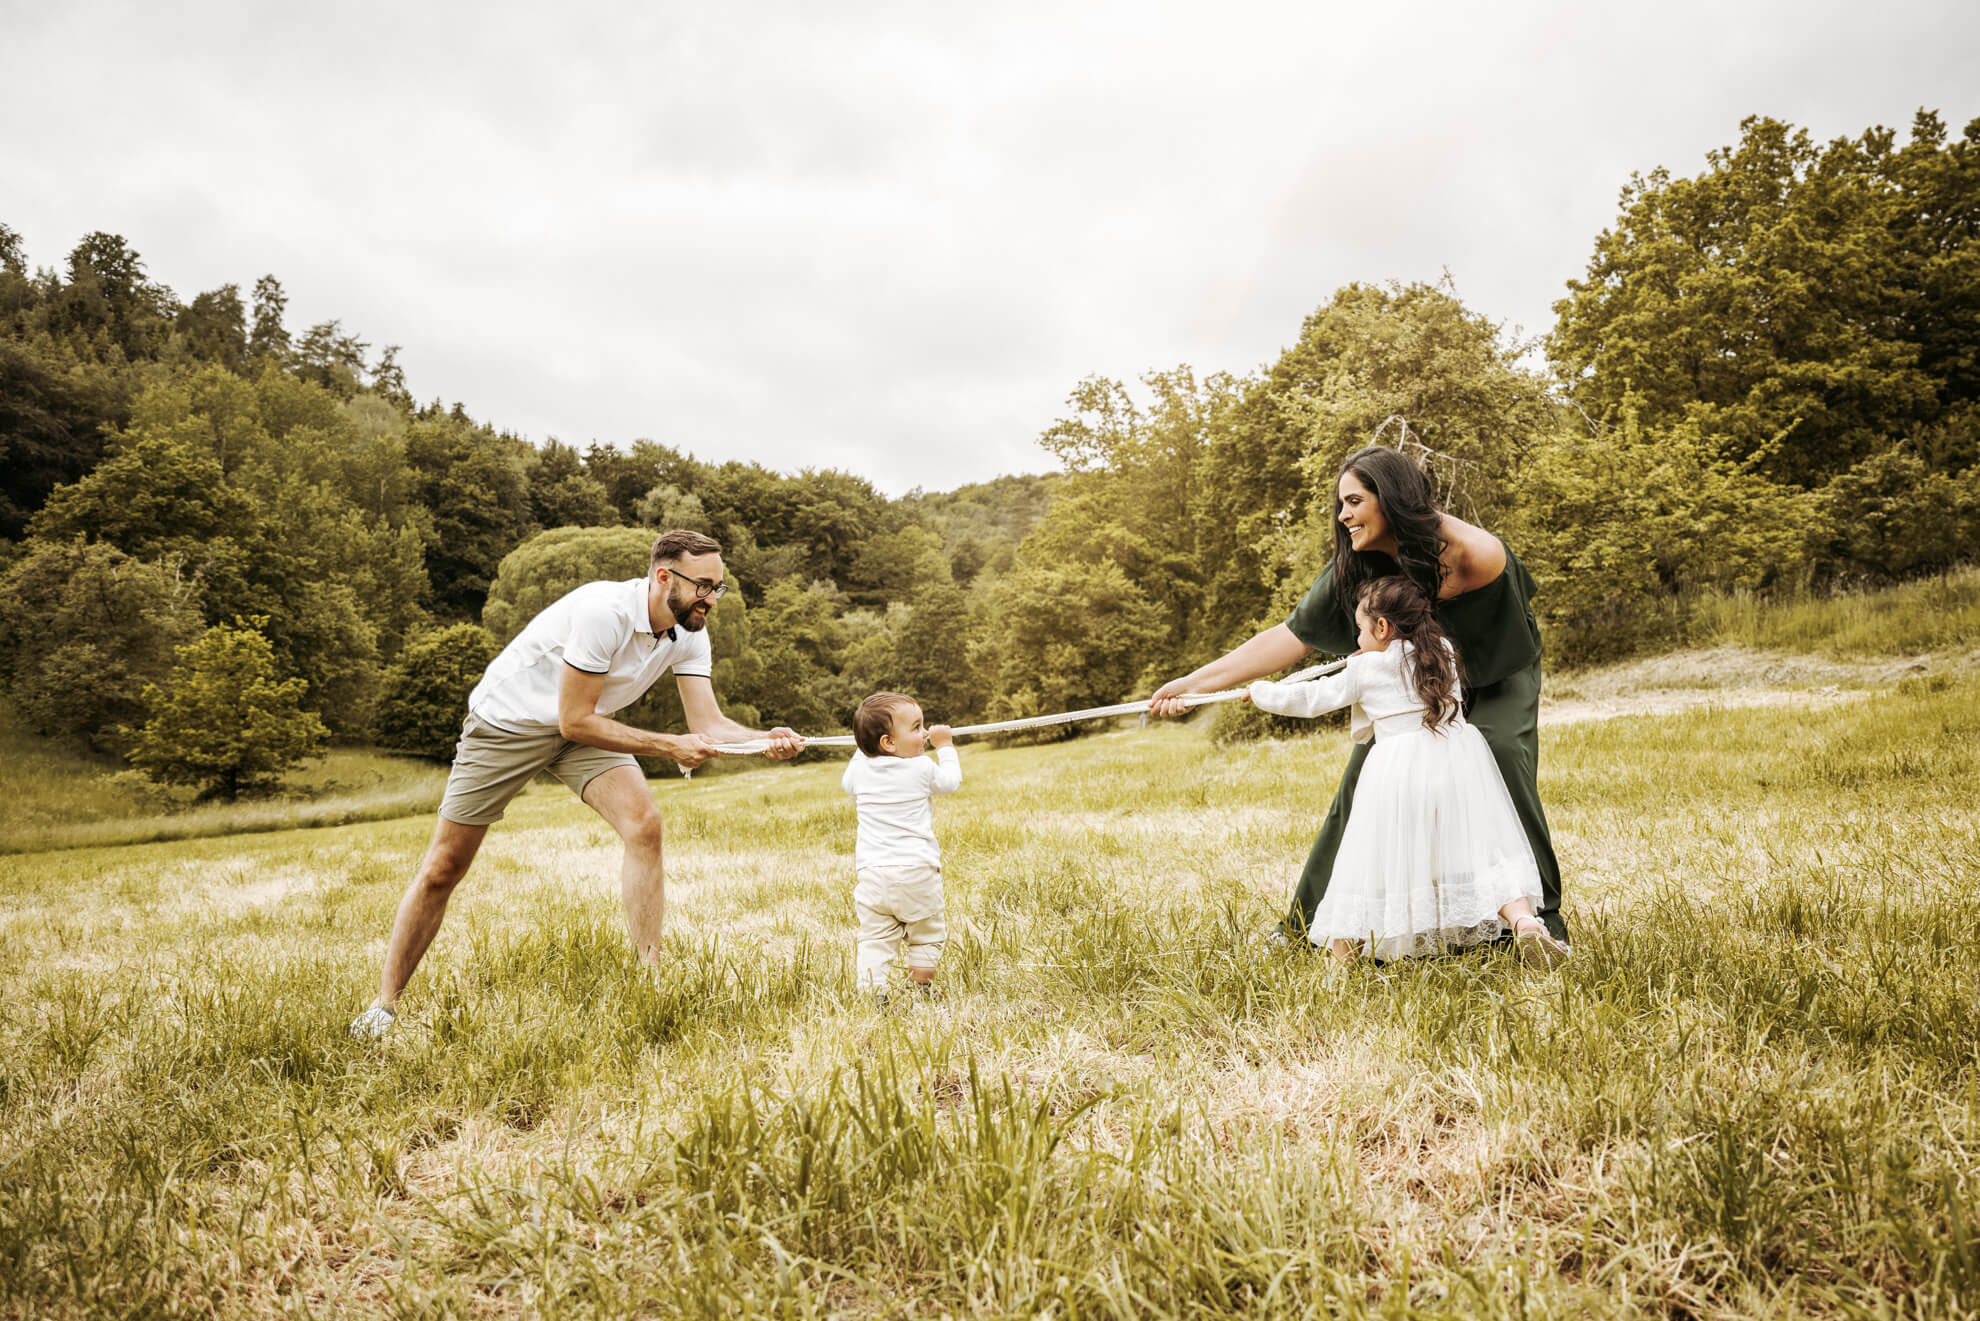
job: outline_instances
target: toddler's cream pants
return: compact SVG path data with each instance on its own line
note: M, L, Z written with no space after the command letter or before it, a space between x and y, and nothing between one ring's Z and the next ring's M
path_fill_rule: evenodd
M889 866L858 869L853 897L858 920L857 973L859 988L871 991L883 989L898 946L905 940L904 964L911 969L933 969L937 964L946 939L942 876L939 866Z

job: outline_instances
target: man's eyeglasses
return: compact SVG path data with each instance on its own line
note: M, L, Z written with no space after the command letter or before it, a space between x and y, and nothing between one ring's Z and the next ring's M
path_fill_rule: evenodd
M714 582L689 576L677 570L670 570L672 576L692 586L696 599L707 599L712 598L718 600L726 593L729 585L725 582Z

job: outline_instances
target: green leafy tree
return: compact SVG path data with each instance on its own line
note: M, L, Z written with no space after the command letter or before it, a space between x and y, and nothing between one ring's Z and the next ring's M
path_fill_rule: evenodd
M644 529L614 527L592 528L560 527L535 534L503 559L489 593L482 623L499 644L506 644L540 611L578 586L601 580L620 581L648 574L653 536Z
M533 531L522 462L522 445L452 417L442 420L417 422L408 429L404 455L413 475L413 498L430 512L432 527L425 566L437 610L445 616L477 618L502 559Z
M638 524L661 531L678 529L698 531L711 535L712 522L698 497L670 483L662 483L651 488L639 502L636 511Z
M218 289L198 294L178 315L176 329L188 352L196 358L215 363L237 373L244 368L248 352L246 312L236 284L225 284Z
M375 721L378 741L387 747L438 760L451 760L471 691L499 649L494 639L478 625L459 624L414 636L384 674Z
M178 310L169 290L148 280L141 257L121 236L98 231L85 236L68 257L68 283L57 296L55 326L79 337L98 337L130 361L150 357L165 341Z
M403 347L399 345L387 345L382 350L378 361L371 369L371 391L377 396L389 402L398 409L408 409L413 405L403 368L397 358Z
M1945 125L1937 114L1921 110L1915 118L1909 143L1891 154L1889 174L1903 205L1893 234L1901 245L1902 287L1911 293L1906 311L1912 340L1919 346L1918 367L1935 382L1940 403L1950 410L1980 402L1980 246L1974 242L1976 209L1980 209L1980 117L1968 123L1961 138L1948 142ZM1973 436L1972 413L1967 412L1965 434Z
M329 734L320 719L300 706L307 685L299 678L278 678L274 648L258 630L264 620L243 618L233 626L215 625L195 642L179 649L178 660L166 685L148 684L142 697L152 714L131 754L131 762L159 783L198 786L202 796L229 800L274 789L285 771L320 752Z
M414 498L414 474L405 457L406 422L402 414L378 394L362 394L342 406L350 439L336 450L338 471L335 482L349 504L369 519L395 529L410 525L430 526L430 518Z
M848 598L856 604L879 605L905 600L926 585L951 582L951 570L940 535L931 529L912 522L897 529L872 535L855 548L854 561L848 572L845 585Z
M178 435L135 431L120 438L115 452L79 481L57 488L29 526L33 536L64 541L79 537L107 542L134 556L148 559L177 552L193 564L209 559L213 543L223 539L237 544L251 537L256 514L252 499L225 483L221 466Z
M290 350L291 338L284 326L287 297L279 281L271 273L257 280L252 293L252 325L249 342L249 356L266 363L279 364L286 362Z
M1116 703L1147 687L1162 667L1150 667L1148 658L1164 654L1169 622L1117 565L1104 561L1097 564L1025 563L1014 571L990 608L989 627L977 637L977 667L996 677L988 713L995 719L1005 719Z
M812 579L844 580L855 559L857 548L883 528L885 499L867 480L838 470L808 470L786 480L787 510L778 540L803 546L807 552L802 570Z
M344 407L346 402L321 385L284 371L264 369L254 382L258 399L260 423L272 439L285 442L293 433L306 430L333 436L341 434L350 421Z
M967 594L945 578L930 578L915 592L889 642L894 676L888 685L915 697L933 721L955 724L972 721L985 710L984 696L972 655L972 640L979 635L978 612Z
M45 359L13 341L0 336L0 537L15 541L23 535L29 521L56 487L77 481L99 462L105 448L104 429L118 419L121 401L98 380L81 371L61 372Z
M395 527L346 508L314 530L323 563L335 566L335 578L353 591L357 608L375 635L378 654L384 660L395 658L408 636L426 627L428 616L423 604L429 592L424 565L425 538L417 522Z
M1980 466L1968 467L1956 474L1936 469L1914 450L1906 446L1869 457L1836 478L1822 492L1823 521L1830 530L1828 550L1831 556L1856 572L1890 578L1940 568L1971 555L1980 541Z
M0 675L30 726L40 733L82 740L101 750L122 751L126 729L143 723L142 689L168 674L177 647L197 634L202 624L197 585L177 571L177 564L141 562L106 544L76 541L28 543L25 554L0 575Z
M381 674L376 629L365 613L352 586L343 580L304 580L278 598L283 609L279 619L270 619L262 626L277 654L283 670L305 681L303 704L322 718L332 736L340 742L361 742L368 737Z
M1633 410L1625 407L1622 425L1602 435L1563 425L1542 437L1529 473L1520 515L1505 529L1541 585L1535 606L1555 657L1577 663L1618 657L1659 639L1683 636L1682 595L1700 589L1759 589L1802 581L1818 517L1814 497L1782 487L1754 470L1725 458L1691 423L1653 433L1637 423Z
M339 399L350 399L362 388L366 354L369 344L344 331L339 320L332 320L312 326L296 345L292 356L294 373L301 379L321 386Z
M1660 169L1630 179L1617 224L1598 238L1585 278L1571 282L1547 350L1582 406L1595 418L1616 419L1626 394L1634 399L1646 429L1692 421L1734 461L1760 459L1762 473L1789 486L1815 488L1931 416L1938 403L1910 314L1916 299L1903 236L1918 214L1894 179L1891 135L1883 129L1818 147L1805 132L1769 118L1744 120L1738 144L1709 153L1707 170L1689 179Z
M709 516L723 531L712 534L726 542L737 539L737 529L745 531L759 544L768 547L794 543L793 493L790 481L756 464L731 461L702 469L688 482L670 478L660 479L698 497ZM752 578L766 589L768 584Z
M585 473L603 486L622 523L645 521L654 526L690 526L686 524L656 524L640 517L639 504L656 485L669 485L691 494L704 465L673 448L646 438L633 441L629 452L594 442L586 452ZM693 530L710 531L697 525Z
M1061 473L1007 475L942 493L911 492L900 502L908 513L939 532L955 583L968 587L985 567L1001 561L1006 568L1019 545L1043 517L1064 477Z
M1213 543L1221 540L1201 499L1209 483L1210 443L1238 398L1236 382L1220 373L1199 382L1188 367L1149 373L1141 381L1152 402L1142 407L1123 384L1101 378L1086 380L1070 397L1075 412L1048 429L1040 440L1070 471L1049 510L1019 551L1023 563L1072 566L1114 565L1142 596L1174 624L1144 663L1170 671L1195 652L1213 653L1230 623L1206 608L1221 569Z
M903 676L900 658L909 608L898 602L883 610L868 608L852 610L838 620L845 643L838 658L839 669L831 700L835 723L848 727L859 702L872 693L882 691L912 691ZM946 718L937 712L946 709L923 701L930 723L936 723Z
M811 732L843 729L851 713L838 677L846 635L838 614L838 603L830 593L787 579L770 587L760 604L749 607L749 663L732 691L735 699L757 709L761 719Z
M585 473L582 460L575 449L551 438L533 457L526 468L530 503L535 522L543 528L611 526L619 521L618 513L604 485Z
M274 440L261 422L261 400L254 385L220 365L203 366L144 388L132 402L128 424L113 440L113 447L125 446L142 437L169 438L182 443L214 460L224 480L237 483L243 472L254 465L269 463L275 450Z
M748 594L753 604L760 604L769 588L780 582L793 581L803 585L809 581L804 571L805 552L803 547L793 544L763 544L744 526L731 522L718 533L713 533L724 546L724 560L743 592Z

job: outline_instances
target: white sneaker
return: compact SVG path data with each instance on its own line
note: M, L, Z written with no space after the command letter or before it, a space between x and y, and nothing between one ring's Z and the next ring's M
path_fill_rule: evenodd
M1297 938L1289 934L1281 927L1275 925L1267 930L1265 934L1259 938L1258 947L1271 953L1294 952L1324 952L1325 947L1313 943L1310 938Z
M375 1040L383 1037L391 1028L395 1020L395 1012L380 1006L372 1006L355 1018L349 1028L350 1035L361 1040Z

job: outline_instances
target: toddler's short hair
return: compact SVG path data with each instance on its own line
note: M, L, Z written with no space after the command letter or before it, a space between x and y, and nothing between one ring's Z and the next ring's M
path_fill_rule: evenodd
M881 756L880 739L892 732L891 724L893 713L902 706L914 704L914 699L904 694L892 692L880 692L867 697L858 708L853 719L853 731L857 747L869 757Z

